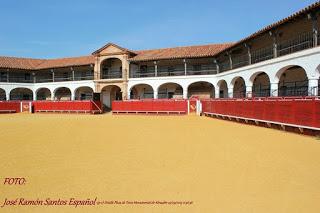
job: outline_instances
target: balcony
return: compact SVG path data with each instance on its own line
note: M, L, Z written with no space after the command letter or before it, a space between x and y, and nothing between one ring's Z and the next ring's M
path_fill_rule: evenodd
M104 71L101 76L101 79L118 79L122 78L122 72L118 70L107 70L109 71Z

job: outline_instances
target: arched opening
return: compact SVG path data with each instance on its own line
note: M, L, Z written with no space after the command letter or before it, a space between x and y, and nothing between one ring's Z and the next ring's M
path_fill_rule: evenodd
M93 89L90 87L80 87L75 90L75 100L92 100L93 98Z
M188 98L196 97L202 99L207 99L214 98L215 96L215 89L213 85L211 83L207 82L196 82L191 84L190 84L188 88Z
M280 70L281 71L277 74L280 75L278 89L278 96L307 96L308 94L308 78L306 74L306 72L302 67L298 66L291 66L291 67Z
M153 89L150 85L146 84L140 84L133 86L130 91L130 99L150 99L154 98L154 93Z
M253 77L253 85L252 89L253 97L269 97L270 95L270 81L269 77L265 72L261 72Z
M228 95L228 88L227 84L225 80L221 80L218 82L219 92L219 98L226 98L230 97Z
M101 93L102 102L105 110L109 110L111 109L112 101L117 100L122 100L122 92L120 87L115 85L110 85L102 88Z
M62 88L57 88L54 93L54 100L58 100L65 101L71 100L71 91L70 89L65 87L60 87Z
M164 83L166 84L162 84L158 89L158 98L161 99L183 99L183 90L182 86L176 83Z
M51 91L47 88L41 88L37 90L36 95L36 100L51 100Z
M10 100L33 100L33 93L31 89L25 88L16 88L12 90L11 89L10 96Z
M5 101L6 99L6 94L5 90L0 88L0 101Z
M236 78L232 81L233 87L233 98L242 98L246 97L246 87L244 79L242 77L238 77Z
M122 78L122 62L120 59L116 58L111 58L104 60L101 64L101 79L115 79Z

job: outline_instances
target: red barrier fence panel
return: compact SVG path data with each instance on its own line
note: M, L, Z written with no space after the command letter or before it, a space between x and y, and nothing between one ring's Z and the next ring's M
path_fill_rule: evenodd
M86 112L90 111L91 112L97 111L101 111L101 102L99 101L94 101L96 102L90 101L33 101L32 104L33 104L33 108L35 112L42 111L69 111Z
M19 101L1 101L0 104L0 112L20 112L21 110L21 102Z
M117 101L113 101L112 104L112 110L116 112L174 112L187 113L188 111L188 101L186 100L160 99L149 99L147 100L139 100Z
M218 99L208 100L202 101L202 112L207 113L212 113L233 116L251 119L268 121L273 122L303 126L313 127L320 128L320 100L314 98L293 97L289 98L270 98L248 99Z

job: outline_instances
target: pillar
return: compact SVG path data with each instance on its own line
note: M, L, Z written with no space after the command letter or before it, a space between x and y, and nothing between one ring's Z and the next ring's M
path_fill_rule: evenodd
M246 97L248 98L252 98L252 86L246 86Z
M313 96L317 96L319 95L318 93L319 87L318 89L319 83L319 79L309 79L308 82L308 87L309 95Z
M233 63L231 53L229 53L231 52L227 53L229 57L230 69L231 71L233 68Z
M217 85L217 87L215 87L215 98L220 98L220 89Z
M9 69L7 69L7 82L9 82Z
M6 100L9 101L10 100L10 91L8 92L7 90L6 93Z
M155 77L157 77L157 71L158 73L157 69L158 71L157 61L154 61L155 71Z
M317 15L313 13L309 14L308 15L308 19L310 19L312 23L312 27L313 39L313 45L314 47L318 46L319 42L318 39L318 30Z
M188 88L183 88L183 99L188 99Z
M54 71L55 70L51 69L52 77L52 82L56 81L55 80L54 81L55 77Z
M186 59L183 60L184 66L184 74L186 77L187 73L187 66Z
M233 89L235 88L231 87L228 87L228 91L227 98L233 98Z
M71 90L71 100L74 101L75 99L75 91L73 90Z
M248 64L251 65L252 64L252 60L251 49L250 45L246 44L245 45L246 49L247 47L248 59Z
M71 67L72 75L72 81L76 80L75 79L75 73L73 67Z
M278 82L276 83L270 83L270 97L277 97L278 95L278 89L279 85Z
M158 90L156 89L154 89L154 99L158 99Z
M33 91L33 101L36 101L37 100L37 96L36 91Z
M215 59L214 58L213 62L216 66L217 74L220 72L220 68L217 60Z
M273 42L273 56L274 58L278 57L278 53L277 51L278 49L277 44L277 40L276 33L271 31L270 30L269 34L272 38Z

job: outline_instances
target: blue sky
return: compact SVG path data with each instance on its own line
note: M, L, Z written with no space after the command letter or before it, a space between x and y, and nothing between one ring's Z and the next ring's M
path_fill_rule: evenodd
M132 50L147 49L236 41L258 30L263 27L287 16L316 1L314 0L270 0L266 1L246 0L154 0L63 0L0 0L0 55L39 58L51 58L88 55L108 42L112 42Z

